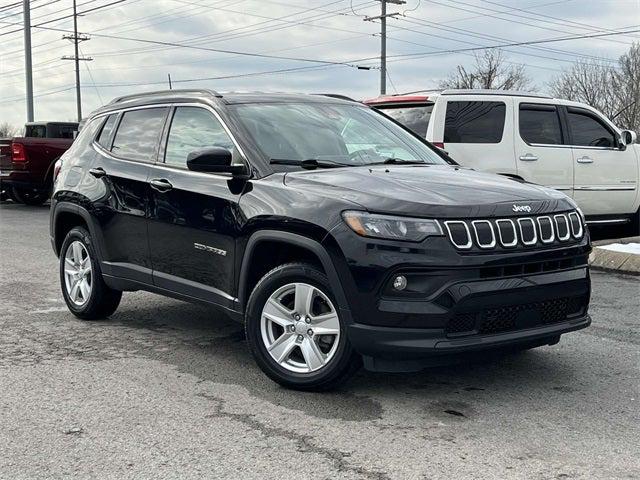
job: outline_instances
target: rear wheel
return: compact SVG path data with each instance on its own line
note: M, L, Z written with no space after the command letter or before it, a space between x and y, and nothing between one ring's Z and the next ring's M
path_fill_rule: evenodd
M258 282L250 298L247 310L246 325L247 338L254 357L259 366L271 379L288 388L303 390L327 390L337 387L359 368L361 361L349 342L327 277L315 267L307 264L287 264L273 269Z
M24 187L18 187L14 186L12 189L12 196L17 202L32 206L42 205L49 197L48 191L45 191L34 188Z
M112 314L117 308L121 299L122 292L111 289L104 282L89 232L83 227L74 227L67 235L63 243L60 254L60 278L63 295L68 308L76 317L87 320L102 319Z

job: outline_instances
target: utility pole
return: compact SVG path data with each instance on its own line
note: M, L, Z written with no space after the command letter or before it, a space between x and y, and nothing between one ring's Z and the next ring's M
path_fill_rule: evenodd
M25 65L26 97L27 109L27 121L31 123L34 119L33 94L32 63L31 40L30 4L30 0L23 0L24 35Z
M369 21L380 20L381 26L381 44L380 67L380 94L382 95L386 94L386 38L386 21L387 17L394 17L401 14L398 12L387 14L387 3L398 5L406 4L406 0L379 0L381 4L381 16L365 17L363 21Z
M80 78L80 74L79 61L92 61L92 57L79 57L79 42L91 39L88 35L79 35L77 27L77 13L76 0L73 0L74 35L63 35L62 39L68 39L73 41L74 45L74 56L63 56L61 60L74 60L75 64L76 93L77 111L77 118L79 123L82 119L81 93Z

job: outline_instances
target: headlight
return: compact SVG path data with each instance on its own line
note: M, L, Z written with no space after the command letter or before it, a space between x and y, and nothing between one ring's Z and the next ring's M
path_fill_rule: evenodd
M412 241L420 241L429 236L439 236L444 234L439 223L435 220L381 215L358 211L345 211L342 215L348 226L357 234L366 237L370 237L386 239Z

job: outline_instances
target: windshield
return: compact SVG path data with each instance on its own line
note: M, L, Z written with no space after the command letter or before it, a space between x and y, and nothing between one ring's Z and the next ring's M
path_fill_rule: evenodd
M272 104L246 104L234 106L240 120L252 136L258 146L270 160L306 161L311 160L330 162L351 166L368 165L387 162L415 162L429 164L445 164L446 162L426 145L396 124L366 107L354 105L308 103L276 103Z

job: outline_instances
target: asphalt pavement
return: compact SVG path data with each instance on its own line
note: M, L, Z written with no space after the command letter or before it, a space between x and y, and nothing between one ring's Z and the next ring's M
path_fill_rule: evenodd
M423 479L504 478L563 479L640 478L640 278L593 271L592 327L563 337L559 345L483 362L433 369L417 374L375 374L362 371L340 391L322 394L287 391L268 380L252 361L239 326L212 309L141 292L126 293L118 311L108 321L84 322L67 312L59 288L57 260L50 247L48 231L48 207L37 208L4 203L0 207L0 479L45 478L132 478Z

